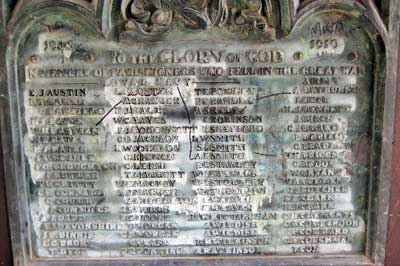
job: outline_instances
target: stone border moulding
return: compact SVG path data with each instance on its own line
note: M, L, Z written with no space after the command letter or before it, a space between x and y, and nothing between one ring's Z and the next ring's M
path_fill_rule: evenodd
M124 6L132 4L124 0L20 0L12 11L7 23L8 44L6 57L8 88L1 88L0 94L4 100L1 120L3 151L13 253L15 266L88 266L169 265L174 266L199 265L311 265L384 265L386 236L389 182L391 171L392 135L396 78L395 60L388 54L395 50L396 45L387 30L373 1L337 0L300 1L292 0L264 0L269 8L269 15L256 21L257 27L274 29L267 39L279 39L290 38L291 33L310 15L331 10L338 10L356 18L363 24L375 46L376 59L375 64L374 92L375 118L373 122L375 147L375 159L370 160L379 165L371 172L369 198L367 240L366 253L358 255L323 255L311 257L303 256L204 257L162 258L131 258L127 260L62 260L58 259L46 260L32 257L30 247L30 226L27 185L23 147L21 107L22 103L19 70L23 65L20 47L27 38L31 29L40 25L42 19L49 14L65 14L78 20L100 39L117 42L122 39L126 42L156 40L166 40L173 18L167 22L161 21L156 25L149 25L133 18L135 14L124 13ZM224 19L224 0L218 0L217 11L209 16L200 16L194 7L189 16L195 16L195 25L189 24L195 29L206 30L211 27L220 27ZM391 2L396 13L400 11L399 4ZM5 10L6 1L2 1L2 10Z

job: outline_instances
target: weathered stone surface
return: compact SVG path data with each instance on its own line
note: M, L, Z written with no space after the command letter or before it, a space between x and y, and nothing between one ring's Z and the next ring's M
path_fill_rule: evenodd
M285 19L279 20L273 15L274 1L122 1L120 8L123 29L118 39L106 39L88 22L60 11L46 16L41 23L29 29L29 34L19 45L16 75L18 108L14 114L20 118L21 152L27 191L27 205L31 255L40 259L85 259L154 257L282 255L361 255L365 253L368 236L374 229L369 221L375 182L379 168L381 123L383 111L379 69L384 70L379 44L365 25L367 20L359 15L357 7L344 4L317 5L298 19L289 35L285 35Z

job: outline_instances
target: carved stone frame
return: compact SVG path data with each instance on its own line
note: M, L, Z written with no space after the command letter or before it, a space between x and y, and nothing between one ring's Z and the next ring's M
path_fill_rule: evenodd
M382 121L376 121L380 132L379 151L378 150L380 166L376 173L376 177L371 182L368 233L368 246L366 255L304 257L204 257L182 258L153 258L133 260L91 260L87 261L71 260L38 260L29 256L29 215L27 207L27 197L21 138L21 117L19 117L20 97L17 67L21 64L18 60L19 46L31 26L40 22L41 17L45 16L50 12L65 12L79 19L91 27L106 40L118 40L122 29L119 0L99 0L91 2L75 0L21 0L16 6L8 23L7 74L7 86L0 87L1 105L2 109L1 124L6 183L9 206L10 226L15 266L36 265L73 266L88 265L177 265L337 265L383 265L385 256L389 182L391 171L394 105L396 81L396 65L398 21L397 15L400 11L400 4L395 1L391 1L391 19L388 33L385 25L380 18L373 1L364 0L364 6L354 0L317 0L305 5L296 15L294 1L286 0L280 1L281 7L280 13L281 17L280 25L283 33L288 32L306 16L328 6L356 10L362 17L371 34L371 39L375 40L378 57L376 61L377 68L388 66L385 73L377 71L375 75L375 88L382 88L381 94L376 95L379 105L383 106Z

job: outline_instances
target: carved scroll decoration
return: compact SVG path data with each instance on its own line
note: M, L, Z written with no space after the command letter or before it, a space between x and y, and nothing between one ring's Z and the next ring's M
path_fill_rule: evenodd
M173 0L122 0L121 12L125 22L125 29L128 31L135 31L147 35L158 35L166 33L178 25L182 25L185 29L196 30L204 30L215 27L235 27L242 30L254 30L262 32L268 32L271 28L269 21L273 18L271 0Z

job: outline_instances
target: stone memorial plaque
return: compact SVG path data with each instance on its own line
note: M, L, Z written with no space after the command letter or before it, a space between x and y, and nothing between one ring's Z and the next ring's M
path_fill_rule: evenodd
M69 260L83 266L89 261L130 262L146 259L225 258L270 258L273 254L289 258L303 257L324 259L347 256L354 265L364 265L374 253L378 219L375 212L378 198L384 106L384 52L380 38L364 8L355 1L316 1L298 6L298 1L168 0L125 0L96 3L57 1L56 5L45 1L22 3L9 23L14 30L8 51L9 91L15 158L15 180L18 193L19 239L15 248L22 254L21 265L54 265Z

